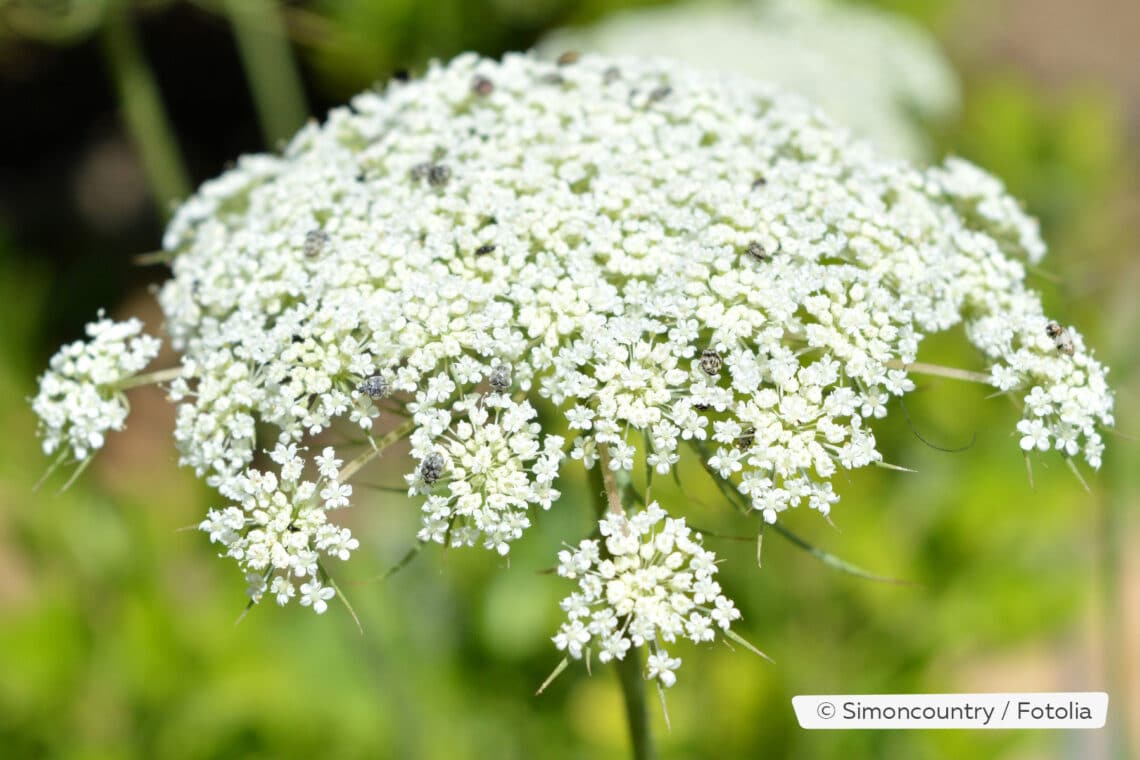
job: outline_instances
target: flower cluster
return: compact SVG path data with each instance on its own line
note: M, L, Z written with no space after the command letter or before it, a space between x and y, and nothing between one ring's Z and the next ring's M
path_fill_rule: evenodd
M680 519L669 518L655 501L643 510L631 516L608 514L598 522L603 541L583 540L576 549L559 552L558 575L578 581L578 590L563 600L561 606L568 618L553 640L557 648L580 660L586 652L595 651L601 663L623 658L631 647L649 646L647 679L657 679L665 686L673 686L681 662L659 646L684 637L698 643L713 641L718 628L726 631L741 614L716 581L716 554L703 548L698 536Z
M323 614L335 590L322 584L320 562L321 555L346 561L359 544L347 528L340 528L328 522L326 512L348 505L353 487L340 482L340 462L331 446L313 459L319 474L315 480L304 480L305 461L295 444L282 442L271 452L272 461L279 466L280 475L251 468L225 485L222 494L236 503L221 509L211 509L199 528L209 534L211 542L224 546L224 555L235 559L246 574L251 598L257 602L268 588L281 606L297 595L296 579L306 579L301 588L301 604Z
M530 510L550 507L563 449L590 468L600 459L625 472L640 462L666 474L685 456L701 456L769 522L799 504L827 513L837 501L832 476L880 460L872 426L912 384L907 373L926 335L963 325L995 387L1026 402L1022 444L1101 462L1100 428L1112 424L1112 400L1102 367L1076 330L1048 321L1024 274L1045 253L1036 225L994 179L958 159L924 171L884 156L793 94L728 74L703 73L676 62L582 55L551 64L525 54L492 61L465 54L415 80L361 95L300 131L280 155L247 156L179 208L163 239L174 273L158 295L182 368L171 390L179 406L175 437L183 460L230 502L202 524L252 578L254 599L268 590L287 602L302 578L301 599L320 611L327 594L316 558L348 555L356 543L326 515L347 503L350 466L338 471L333 450L313 462L321 477L306 480L300 453L338 426L370 438L379 430L411 430L410 492L424 501L422 539L506 551L530 524ZM79 392L56 377L93 386L99 399L113 398L105 376L66 358L54 363L38 406L51 449L65 440L86 454L103 429L121 425L121 406L91 407L80 428L62 401ZM140 336L105 358L120 374L154 354ZM264 439L278 444L266 471L252 467Z
M39 392L33 401L33 410L39 418L43 449L49 455L62 449L81 462L104 445L106 431L123 429L128 412L128 403L122 385L140 372L158 355L162 343L156 338L143 334L143 325L137 318L118 323L101 317L86 327L87 341L76 341L62 347L50 360L49 369L41 376Z
M958 81L951 65L931 35L898 15L836 0L747 0L731 3L686 3L628 9L614 13L589 26L555 31L541 42L538 49L549 58L574 49L606 53L677 58L702 69L735 72L775 84L811 99L836 121L867 138L888 154L916 160L929 159L930 149L924 126L953 118L959 103Z
M1106 385L1103 368L1090 357L1079 334L1065 330L1067 349L1048 336L1048 322L1039 313L1027 317L1021 330L1012 331L999 325L987 333L983 323L974 327L987 341L986 352L999 360L992 367L993 385L1001 389L1021 387L1027 377L1035 378L1030 391L1024 398L1026 416L1017 424L1021 448L1026 451L1055 449L1068 457L1082 455L1091 466L1099 469L1104 446L1102 437L1096 430L1097 421L1112 421L1112 398Z
M421 463L415 472L407 475L411 495L429 494L423 507L424 525L418 536L420 540L462 546L481 544L506 556L511 541L518 539L529 525L528 508L536 505L547 511L560 494L552 487L562 456L563 439L556 435L541 436L541 426L533 420L537 412L528 402L517 403L499 392L482 397L475 396L455 405L455 411L466 416L436 437L430 432L443 422L437 414L413 436L413 456Z

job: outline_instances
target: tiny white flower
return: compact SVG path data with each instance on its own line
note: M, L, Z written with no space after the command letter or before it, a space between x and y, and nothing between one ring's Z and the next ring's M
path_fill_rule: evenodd
M285 576L276 576L271 584L270 591L275 595L277 603L282 606L286 605L296 594L296 588Z
M1050 448L1050 440L1049 431L1041 420L1021 420L1017 425L1017 430L1024 435L1020 440L1020 447L1027 452L1035 448L1047 452Z
M671 658L666 651L662 650L649 655L647 663L647 680L658 679L665 688L672 687L676 681L675 671L681 666L681 658Z
M301 586L301 597L300 602L302 606L311 607L318 614L322 614L328 609L327 600L331 599L335 594L335 590L330 587L323 586L319 580L315 577Z

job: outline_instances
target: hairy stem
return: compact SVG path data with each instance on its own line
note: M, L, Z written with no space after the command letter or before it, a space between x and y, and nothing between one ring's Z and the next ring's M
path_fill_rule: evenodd
M352 460L341 470L340 477L341 482L345 482L370 462L381 455L385 449L406 437L414 428L413 420L408 420L395 428L382 438L375 442L374 447L369 449Z
M925 374L978 383L993 386L992 377L987 373L978 372L920 362L905 363L893 358L885 363L887 367L894 369L900 369L909 373Z
M144 171L162 216L168 217L173 202L189 195L190 182L177 148L174 132L165 112L157 85L147 65L125 1L115 0L109 3L101 35L103 54L113 80L128 130L140 153Z
M598 445L599 465L604 488L606 494L609 511L618 515L625 515L622 507L620 494L614 473L610 466L610 455L604 445Z

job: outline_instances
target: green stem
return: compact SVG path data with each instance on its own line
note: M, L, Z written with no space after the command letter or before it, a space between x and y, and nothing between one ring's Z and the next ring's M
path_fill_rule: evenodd
M888 577L872 573L814 546L778 522L762 525L761 531L771 529L794 545L810 554L823 564L848 574L870 580L903 585L911 585L908 581ZM705 446L697 440L690 440L690 445L696 452L703 468L726 499L743 514L754 513L752 507L744 501L740 494L708 464L708 452ZM761 539L758 535L758 560Z
M385 449L408 435L414 429L414 423L411 419L395 428L375 443L374 447L358 456L347 464L340 472L340 482L346 482L357 472L375 458L381 455Z
M641 648L631 648L623 659L615 660L624 699L634 760L650 760L656 756L649 723L645 692L645 681L642 671Z
M630 648L623 659L615 661L624 701L634 760L649 760L656 757L649 723L640 648ZM599 463L589 473L596 512L600 519L608 511L624 515L621 505L621 492L613 472L609 468L609 456L604 446L599 446Z
M266 144L271 149L295 133L309 115L300 75L288 41L287 31L275 3L270 0L225 0L224 7L233 29Z
M140 153L144 170L162 216L167 218L174 202L189 195L190 183L178 151L175 136L162 104L158 87L149 69L125 4L121 0L109 3L101 35L103 54L109 68L128 130Z
M90 33L100 24L104 10L105 0L89 0L85 2L48 5L41 3L0 3L4 24L18 34L57 45L73 44Z
M910 373L925 374L990 385L994 385L990 374L919 362L905 363L899 360L895 359L885 362L886 366L893 369L900 369Z

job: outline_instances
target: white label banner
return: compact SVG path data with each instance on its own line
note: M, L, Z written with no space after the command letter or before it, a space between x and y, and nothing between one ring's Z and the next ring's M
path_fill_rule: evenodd
M869 695L802 695L793 697L792 702L800 727L807 729L1026 729L1098 729L1105 725L1108 703L1107 692L1057 692L1049 693L921 694Z

